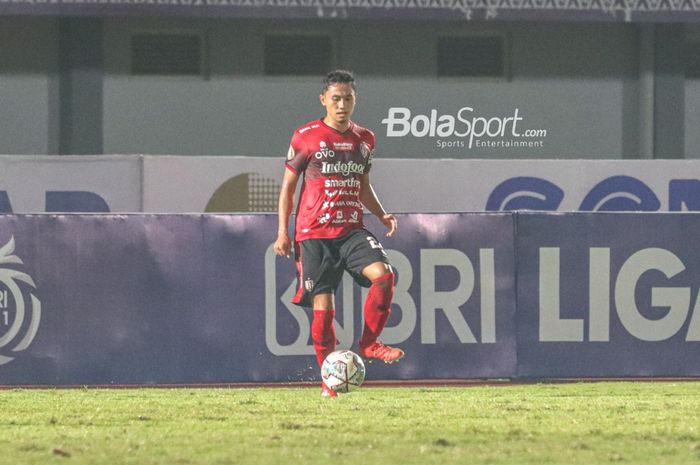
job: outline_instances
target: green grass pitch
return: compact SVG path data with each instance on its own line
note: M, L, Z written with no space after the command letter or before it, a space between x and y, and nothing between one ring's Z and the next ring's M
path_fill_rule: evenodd
M700 382L601 382L568 384L480 385L469 387L366 387L336 399L321 399L318 387L276 388L9 389L0 391L0 464L102 464L107 465L130 464L242 464L373 464L377 465L520 464L700 464Z

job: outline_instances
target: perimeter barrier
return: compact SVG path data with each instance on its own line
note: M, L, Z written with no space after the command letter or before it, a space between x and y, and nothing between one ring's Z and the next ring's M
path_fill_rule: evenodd
M545 211L700 211L700 160L584 160L383 159L376 158L372 168L372 182L383 203L396 213L426 213L530 210ZM0 156L0 213L205 213L239 213L276 212L279 189L284 169L285 157L186 156L142 155Z
M403 347L408 355L398 365L370 364L367 379L573 378L582 377L695 377L700 375L700 254L693 238L700 237L700 215L692 213L491 213L401 214L399 235L381 240L398 274L393 310L383 341ZM29 214L0 216L0 384L54 385L285 382L319 379L311 344L309 312L288 303L295 286L293 262L275 256L271 249L277 227L276 215ZM347 276L337 295L337 330L340 348L355 347L362 325L362 291ZM370 218L368 228L380 234L383 227Z

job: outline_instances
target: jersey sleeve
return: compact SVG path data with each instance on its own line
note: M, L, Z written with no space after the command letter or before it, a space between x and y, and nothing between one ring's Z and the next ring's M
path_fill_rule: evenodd
M363 135L363 139L361 148L363 157L365 158L365 165L363 173L365 174L369 173L372 166L373 160L376 141L375 134L371 131L367 130L367 132Z
M298 174L304 171L308 163L308 150L306 149L306 145L303 138L298 131L295 131L291 139L286 161L285 165L294 172Z

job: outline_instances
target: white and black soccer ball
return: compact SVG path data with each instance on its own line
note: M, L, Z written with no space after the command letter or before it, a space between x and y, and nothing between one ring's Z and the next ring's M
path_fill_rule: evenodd
M332 390L339 393L346 393L357 389L363 382L365 378L365 368L363 360L355 353L349 350L341 350L333 352L327 356L322 365L321 370L321 375L324 383Z

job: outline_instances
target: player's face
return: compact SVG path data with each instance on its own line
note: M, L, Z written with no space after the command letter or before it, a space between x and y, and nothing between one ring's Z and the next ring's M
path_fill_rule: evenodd
M320 96L321 103L325 107L327 112L326 119L326 123L338 129L345 129L349 123L350 118L354 110L356 94L349 83L340 83L329 86L325 93Z

